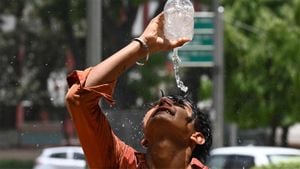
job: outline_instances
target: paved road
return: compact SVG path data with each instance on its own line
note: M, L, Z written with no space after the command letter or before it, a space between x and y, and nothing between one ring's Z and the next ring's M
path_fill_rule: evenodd
M27 148L17 149L13 148L15 149L0 149L0 160L4 160L8 159L13 160L33 160L40 154L41 150L42 149L34 148Z

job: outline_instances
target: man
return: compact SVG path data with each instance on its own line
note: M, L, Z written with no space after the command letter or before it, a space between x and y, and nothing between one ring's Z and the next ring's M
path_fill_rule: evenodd
M144 138L141 144L148 149L145 154L137 152L131 147L122 142L113 132L107 119L98 105L99 99L103 98L110 103L113 104L112 94L117 78L127 69L136 63L143 64L138 62L146 56L146 62L149 54L155 52L169 50L182 45L191 39L181 38L174 41L169 41L163 37L163 27L164 17L162 12L151 21L141 36L133 41L125 47L94 67L81 71L76 71L69 75L68 79L69 89L66 98L67 106L73 120L82 146L89 166L91 168L135 169L174 168L186 169L199 168L207 168L198 159L205 158L211 145L211 133L209 121L206 115L197 110L187 98L180 96L165 96L155 103L146 114L143 121Z

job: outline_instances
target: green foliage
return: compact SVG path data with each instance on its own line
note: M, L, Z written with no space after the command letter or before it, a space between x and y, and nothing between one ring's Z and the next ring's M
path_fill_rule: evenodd
M290 162L286 163L272 164L267 166L255 167L251 169L299 169L300 167L300 162Z
M226 98L225 109L227 119L235 121L242 127L269 126L272 117L277 116L280 118L279 125L291 125L300 119L299 112L300 108L298 102L300 96L297 94L300 89L299 75L300 51L299 47L300 29L298 18L295 17L299 15L299 1L295 0L287 1L278 1L258 0L248 1L244 0L238 1L229 1L224 0L225 10L225 34L226 86L225 92Z
M201 96L202 100L206 100L212 98L212 89L213 91L212 81L210 79L206 78L202 78L201 81L200 93L199 95Z

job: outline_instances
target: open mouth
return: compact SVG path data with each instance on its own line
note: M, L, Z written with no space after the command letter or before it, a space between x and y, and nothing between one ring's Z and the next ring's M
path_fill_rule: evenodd
M165 106L160 106L162 107L157 108L157 111L156 109L154 113L153 113L152 117L158 114L165 113L170 114L168 115L174 116L175 114L175 110L174 110L170 108Z

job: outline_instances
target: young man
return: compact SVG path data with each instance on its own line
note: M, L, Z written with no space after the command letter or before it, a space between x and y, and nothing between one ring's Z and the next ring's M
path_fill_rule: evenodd
M143 121L144 138L141 144L148 149L145 154L137 152L131 147L122 142L113 132L107 119L98 104L100 98L104 98L108 102L113 103L112 94L117 78L127 69L137 63L146 56L146 61L150 53L168 50L178 47L191 40L184 37L175 41L169 41L164 38L163 29L164 16L162 12L151 21L141 36L133 41L125 47L94 67L81 71L76 71L69 75L67 80L70 88L66 96L67 106L73 120L82 146L88 163L89 168L96 169L118 168L123 169L129 168L132 169L176 168L181 169L207 169L197 158L201 159L205 158L211 145L211 133L209 121L207 116L199 111L187 98L179 96L165 96L155 103L146 114Z

